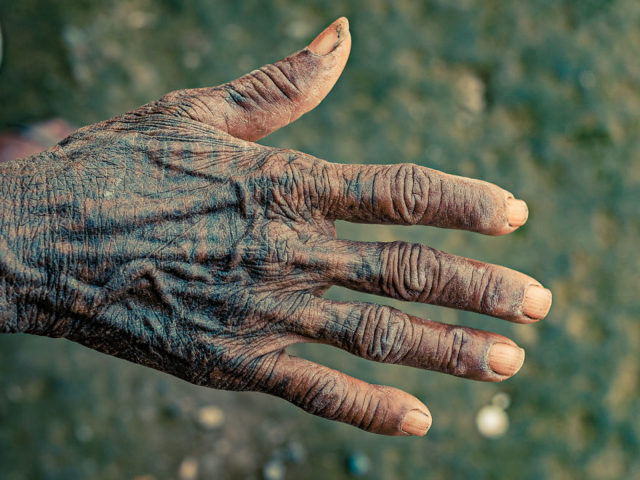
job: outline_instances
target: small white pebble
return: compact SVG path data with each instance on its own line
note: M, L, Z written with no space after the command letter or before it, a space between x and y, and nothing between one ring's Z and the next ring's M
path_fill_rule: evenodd
M284 479L286 473L286 469L284 464L281 460L275 459L270 459L267 463L263 468L263 478L266 480L280 480Z
M224 423L225 419L223 411L219 408L215 406L210 405L199 408L197 416L198 422L203 428L210 429L215 429L221 427Z
M476 418L476 426L480 434L485 437L495 439L503 436L507 431L509 427L509 421L507 413L501 408L495 405L488 405L481 408L478 412Z
M179 476L180 480L193 480L197 477L198 471L198 463L196 459L190 457L186 457L181 463L179 469Z

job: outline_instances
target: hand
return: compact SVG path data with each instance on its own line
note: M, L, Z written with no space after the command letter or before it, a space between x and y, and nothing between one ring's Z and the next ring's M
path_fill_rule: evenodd
M534 279L509 269L447 254L419 244L363 242L336 239L334 219L365 223L428 225L499 235L510 233L527 220L526 204L498 186L409 164L378 166L333 164L296 151L271 148L252 143L313 109L333 87L347 61L351 40L346 19L338 19L302 51L220 87L176 91L124 115L80 129L48 153L46 162L34 160L49 176L46 204L53 226L38 244L49 244L48 260L56 267L46 282L56 288L45 304L54 314L29 331L72 339L97 350L164 371L197 384L221 389L262 391L282 397L309 412L373 432L392 435L424 435L432 422L429 411L417 398L395 388L371 385L333 370L286 353L286 347L299 342L324 342L371 360L413 366L483 381L501 381L513 375L522 365L525 353L512 341L498 334L412 317L396 309L375 304L332 301L321 297L332 284L395 298L473 311L520 323L534 322L546 316L552 295Z

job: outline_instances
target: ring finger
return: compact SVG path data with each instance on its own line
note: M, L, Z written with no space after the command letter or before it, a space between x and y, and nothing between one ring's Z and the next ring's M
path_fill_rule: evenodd
M304 303L306 307L290 328L296 333L322 343L330 344L364 358L380 362L405 365L451 374L456 376L486 381L501 381L515 374L520 368L524 360L524 351L508 338L494 333L471 328L454 326L410 316L396 309L382 305L352 302L337 302L309 295Z
M534 279L517 271L501 266L477 261L442 252L424 245L404 242L360 242L332 239L319 245L313 252L320 267L321 273L329 283L346 287L351 289L408 301L426 303L476 312L520 323L529 323L545 318L551 304L551 292Z

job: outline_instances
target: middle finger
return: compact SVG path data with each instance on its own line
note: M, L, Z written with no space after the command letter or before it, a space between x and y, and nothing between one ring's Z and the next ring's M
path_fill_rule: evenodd
M425 303L481 313L519 323L529 323L545 318L551 305L551 292L534 279L524 274L502 266L482 262L442 252L424 245L404 242L359 242L347 240L332 239L323 245L322 249L316 249L313 254L326 259L319 263L327 266L322 273L330 283L365 292L408 301Z

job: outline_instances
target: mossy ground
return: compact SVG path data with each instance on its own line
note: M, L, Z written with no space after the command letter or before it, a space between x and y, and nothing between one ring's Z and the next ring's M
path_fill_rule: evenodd
M497 238L427 228L369 227L340 223L339 234L352 239L415 240L454 253L510 266L536 277L554 291L554 304L548 319L534 326L515 326L481 316L425 306L388 302L409 312L439 320L495 330L511 336L528 351L525 366L515 378L502 384L475 383L433 373L369 363L327 347L299 347L298 353L372 382L401 387L425 401L434 415L433 428L426 439L384 438L315 418L269 396L212 391L57 340L23 336L0 337L0 477L7 479L133 478L149 474L158 479L175 478L185 457L197 461L200 478L258 478L264 464L291 441L305 448L304 461L288 465L287 478L347 479L346 459L352 451L364 452L373 464L366 478L383 479L628 479L640 477L640 313L638 240L640 236L640 3L634 0L501 2L497 1L243 1L113 0L98 2L62 0L0 0L5 56L0 75L0 128L61 116L79 125L113 116L174 89L221 83L300 48L335 17L347 15L354 41L351 58L334 91L317 110L263 142L304 151L336 162L411 162L500 184L530 204L530 222L512 236ZM499 440L486 440L475 431L474 415L497 391L510 394L510 430ZM226 416L223 428L205 431L195 422L200 405L220 405ZM342 299L375 299L336 288L329 295Z

